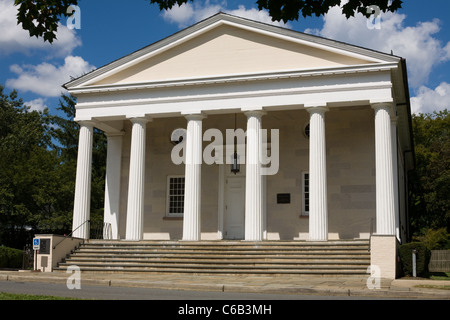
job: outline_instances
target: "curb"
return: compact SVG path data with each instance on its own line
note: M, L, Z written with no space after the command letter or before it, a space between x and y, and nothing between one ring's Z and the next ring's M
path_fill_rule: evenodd
M119 279L106 276L103 280L85 276L82 280L82 285L95 286L118 287L131 287L169 290L192 291L205 291L247 293L278 294L330 295L337 296L379 298L431 299L450 300L450 290L445 290L422 288L417 288L412 285L419 285L418 281L408 282L399 282L400 280L393 280L390 286L384 286L380 289L375 289L371 290L362 288L360 284L356 284L356 287L349 286L345 287L340 283L337 288L330 285L314 287L314 284L310 284L306 283L301 285L289 284L284 285L266 284L248 284L200 283L185 282L181 283L169 280L153 281L142 279ZM25 282L40 282L60 284L67 284L68 276L63 275L59 276L51 275L28 273L0 273L0 281Z

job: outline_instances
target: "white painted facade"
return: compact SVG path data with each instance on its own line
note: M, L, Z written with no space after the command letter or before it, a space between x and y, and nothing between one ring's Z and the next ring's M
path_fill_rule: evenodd
M74 236L88 238L87 228L77 228L89 218L90 172L93 126L103 130L108 138L107 172L105 194L105 222L111 225L111 238L131 240L151 239L196 241L203 240L239 239L252 241L275 240L315 240L368 238L371 233L395 236L401 241L407 231L406 171L412 168L412 144L409 101L405 61L401 58L220 13L193 26L70 82L64 86L77 98L76 120L81 124L74 213ZM229 164L208 164L203 161L204 150L212 143L203 134L209 129L217 129L225 136L226 129L237 129L247 132L246 140L238 146L245 151L239 174L232 174ZM176 164L170 159L174 146L170 140L172 132L179 128L187 129L185 164ZM267 149L279 156L278 172L268 175L259 161L261 152ZM279 131L278 151L273 135L264 143L264 129ZM184 188L182 204L176 203L178 187ZM184 212L169 212L171 206L181 206ZM276 201L280 197L289 201Z

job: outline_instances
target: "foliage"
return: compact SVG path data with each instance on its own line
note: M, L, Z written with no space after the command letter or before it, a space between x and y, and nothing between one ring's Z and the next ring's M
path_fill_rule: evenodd
M12 268L17 269L22 267L23 251L11 248L0 246L0 268Z
M424 243L425 246L430 250L443 250L450 249L450 235L445 228L441 228L437 230L430 229L426 229L423 235L415 237L415 239Z
M409 177L410 187L409 185L411 205L411 231L416 235L423 235L427 229L437 230L441 228L446 228L450 233L450 116L448 110L428 114L413 115L412 119L416 161L416 167Z
M273 21L282 21L286 23L289 21L298 20L301 13L304 18L315 15L317 17L325 15L332 7L339 5L344 1L341 0L257 0L258 10L267 10ZM382 12L394 12L401 8L403 0L350 0L342 6L342 13L348 18L355 16L356 12L362 14L368 17L373 13L366 9L374 5L379 7ZM160 10L170 9L176 5L181 5L190 2L194 2L194 0L150 0L151 3L159 5Z
M52 43L56 38L56 34L61 15L67 17L73 13L66 13L70 5L77 5L78 0L15 0L15 4L18 8L17 18L18 24L22 24L22 28L29 31L30 37L43 37L45 41Z
M83 299L73 298L69 298L54 296L36 295L22 294L8 293L0 292L0 300L10 300L8 301L14 300L18 300L22 301L31 300L35 301L46 300L85 300Z
M51 210L56 181L54 175L55 169L58 164L55 153L48 149L51 144L51 136L50 132L51 118L47 110L43 112L31 111L23 103L21 99L17 99L17 93L14 91L7 95L2 92L4 87L0 86L0 155L0 213L0 244L11 245L27 236L27 229L35 227L39 219L32 213L41 213Z
M23 29L29 31L30 36L43 37L44 41L47 41L51 43L55 40L59 22L62 17L67 17L72 16L73 12L68 13L69 6L78 4L78 0L15 0L15 4L18 8L17 18L18 24L22 24ZM273 21L282 21L287 22L299 19L300 14L304 17L312 16L314 15L318 17L326 14L330 8L341 4L343 0L256 0L259 10L267 9ZM379 7L382 12L394 12L401 8L403 0L350 0L342 6L342 13L348 18L353 16L358 13L369 16L373 13L366 9L374 5ZM160 10L170 9L175 5L181 5L190 2L194 2L194 0L150 0L150 3L159 5Z
M431 256L431 252L423 243L419 242L413 242L405 244L399 246L399 253L402 269L404 275L413 275L412 255L412 251L416 249L416 270L417 276L426 277L428 274L428 266Z
M75 100L69 96L62 96L59 108L67 117L52 116L46 111L42 112L30 111L17 96L15 91L7 95L3 93L3 87L0 86L0 155L0 218L0 244L21 249L26 243L30 243L34 233L47 233L68 234L72 227L72 223L79 127L73 120L75 113ZM94 136L92 182L92 216L96 217L102 214L103 210L106 156L106 139L102 132L95 130Z

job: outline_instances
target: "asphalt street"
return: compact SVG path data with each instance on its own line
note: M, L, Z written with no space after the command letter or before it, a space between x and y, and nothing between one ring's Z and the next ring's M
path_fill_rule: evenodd
M64 284L29 282L0 281L0 292L10 293L53 296L73 298L103 300L273 300L357 300L373 300L373 298L361 297L330 296L316 295L271 294L246 293L226 292L219 292L180 290L166 290L150 288L117 287L82 285L80 289L70 289Z

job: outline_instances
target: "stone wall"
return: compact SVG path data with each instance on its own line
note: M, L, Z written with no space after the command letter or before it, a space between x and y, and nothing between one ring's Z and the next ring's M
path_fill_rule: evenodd
M370 230L370 220L375 218L375 172L374 139L374 111L368 106L362 107L332 108L326 114L327 166L329 217L329 239L368 238ZM309 123L309 114L304 110L292 110L288 111L272 111L262 118L263 129L279 129L280 165L278 173L267 177L267 204L267 238L283 240L307 239L309 224L307 216L302 215L302 173L309 171L309 140L304 133L305 126ZM173 146L170 141L170 135L174 129L187 127L185 117L155 119L147 125L147 145L145 195L145 212L144 239L182 239L182 219L166 218L167 179L168 175L184 175L184 165L173 165L170 156ZM217 239L219 219L219 168L217 164L209 165L203 164L202 169L202 239ZM126 122L123 150L120 216L120 237L125 238L125 232L131 126ZM227 129L235 129L235 114L211 115L203 120L203 129L216 128L223 132ZM277 195L281 193L288 193L291 197L290 204L277 204ZM246 116L239 112L237 119L237 128L246 129ZM212 143L206 140L204 147Z

